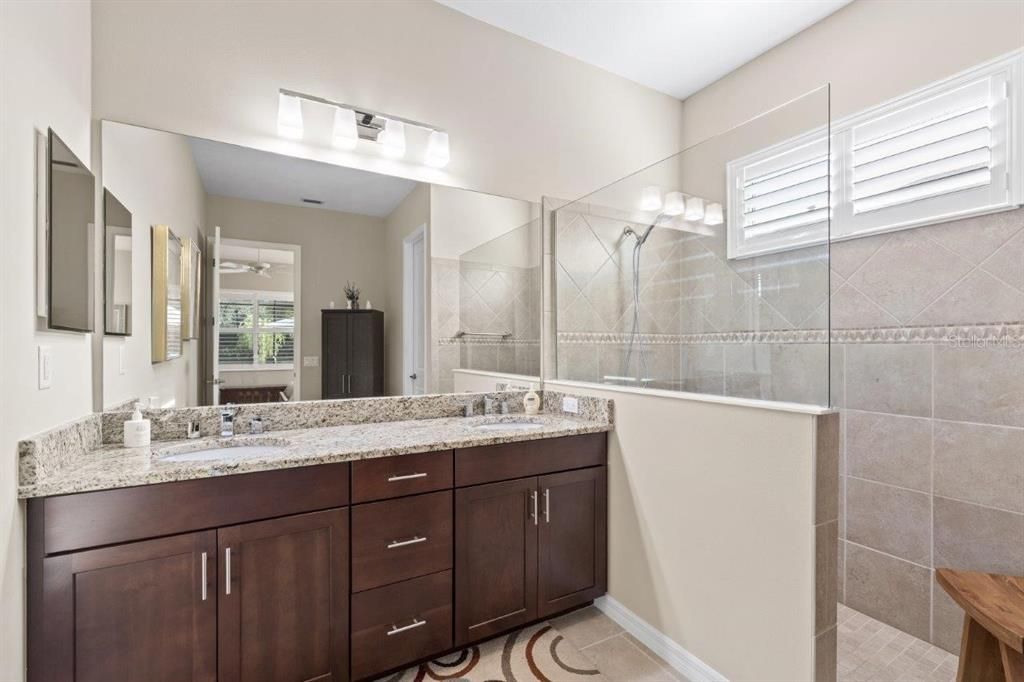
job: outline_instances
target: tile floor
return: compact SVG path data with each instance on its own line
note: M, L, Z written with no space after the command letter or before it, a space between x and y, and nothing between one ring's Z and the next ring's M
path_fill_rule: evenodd
M838 682L952 682L956 676L958 658L952 654L839 603L838 610Z
M551 624L572 644L580 650L610 682L687 682L685 678L599 610L593 606L550 620Z

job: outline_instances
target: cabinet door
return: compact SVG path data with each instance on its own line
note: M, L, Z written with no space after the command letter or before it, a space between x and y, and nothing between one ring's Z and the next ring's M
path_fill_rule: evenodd
M464 488L456 491L455 516L455 645L461 645L484 638L535 619L537 615L537 478L530 478Z
M383 393L383 335L382 316L373 311L348 314L348 354L349 392L346 397L356 398L377 396Z
M276 680L334 682L348 680L348 509L337 509L223 528L217 531L219 567L218 610L218 665L220 682Z
M31 679L108 682L112 680L207 681L216 680L215 532L207 531L72 553L43 559L44 611L47 615L43 628L46 653L43 671L30 671Z
M539 559L538 570L539 618L591 601L606 592L606 467L595 467L538 477L538 487L540 492Z
M333 399L347 397L347 376L349 369L347 363L348 321L350 315L343 313L324 313L322 317L322 342L321 355L322 367L321 378L322 382L321 393L323 399Z

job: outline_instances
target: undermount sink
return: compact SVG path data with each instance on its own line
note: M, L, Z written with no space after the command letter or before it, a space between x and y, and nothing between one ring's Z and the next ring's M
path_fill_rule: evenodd
M247 439L234 441L228 440L219 440L212 443L202 444L188 444L171 447L157 454L157 459L162 462L196 462L248 458L270 457L284 453L286 449L286 442L280 439Z
M476 422L469 427L475 430L480 431L523 431L534 430L542 428L543 424L538 421L522 417L495 417Z

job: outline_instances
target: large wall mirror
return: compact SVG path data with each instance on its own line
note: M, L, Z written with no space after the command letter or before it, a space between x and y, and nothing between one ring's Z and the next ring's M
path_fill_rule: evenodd
M119 123L103 122L104 183L131 205L136 223L169 226L167 237L153 229L154 245L182 248L179 286L168 287L166 308L153 298L152 330L139 327L146 315L137 315L135 335L152 334L154 358L160 347L181 355L175 361L145 367L130 338L127 348L111 348L104 370L104 403L107 407L138 398L159 406L332 399L496 389L497 385L524 386L539 383L541 307L541 230L537 203L437 185ZM163 274L157 264L175 256L155 249L152 271L144 274L146 287L160 290ZM123 373L114 352L129 358ZM170 332L177 314L177 334Z
M48 327L52 329L87 332L93 331L93 270L95 183L94 176L52 129L48 131L47 224L47 255L48 291L47 314Z
M104 311L105 319L104 332L109 335L129 336L132 332L132 215L122 203L108 190L104 190Z

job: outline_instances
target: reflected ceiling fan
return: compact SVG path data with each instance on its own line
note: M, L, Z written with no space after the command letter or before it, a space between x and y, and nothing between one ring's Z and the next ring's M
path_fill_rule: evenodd
M235 261L225 260L220 263L218 270L222 274L238 274L251 273L266 278L271 278L273 270L281 264L270 263L261 259L259 250L257 250L257 260L252 262L246 261Z

